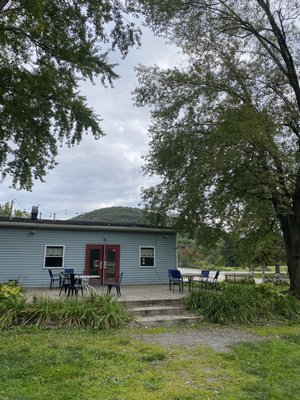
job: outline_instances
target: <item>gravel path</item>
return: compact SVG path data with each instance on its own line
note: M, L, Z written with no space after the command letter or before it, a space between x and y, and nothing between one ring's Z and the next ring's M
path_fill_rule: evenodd
M264 340L265 339L248 332L244 332L237 329L229 328L218 328L209 328L197 331L180 331L162 334L152 334L140 336L137 338L146 342L158 344L164 347L179 346L205 346L210 347L214 350L220 352L226 352L230 350L230 346L236 343L245 342L251 342Z

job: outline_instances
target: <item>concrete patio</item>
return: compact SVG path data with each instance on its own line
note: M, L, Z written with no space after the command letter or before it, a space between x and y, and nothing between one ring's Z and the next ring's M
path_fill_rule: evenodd
M187 284L184 287L184 293L179 292L178 286L175 286L174 292L169 290L169 284L150 284L128 285L121 285L121 294L120 301L137 301L166 300L174 300L179 299L187 295L189 292ZM51 290L48 288L27 288L25 294L30 297L34 294L58 299L60 290L57 285ZM99 286L95 287L97 294L106 294L107 286ZM199 272L199 270L192 268L179 269L185 273L192 273ZM115 297L117 297L115 288L112 288L111 294ZM221 273L219 277L219 281L224 280L224 273ZM84 290L84 295L88 294L88 290ZM65 297L65 293L61 293L61 298ZM215 272L212 270L211 275L213 276Z
M157 285L121 285L121 297L118 297L120 301L161 300L179 299L183 297L189 293L186 286L183 293L179 292L178 287L175 287L174 292L169 290L169 286L165 284L161 284ZM55 299L59 299L59 292L60 290L57 286L51 290L48 288L27 288L24 294L30 298L34 295L38 295ZM97 294L106 294L107 289L106 285L105 287L100 286L96 288ZM113 287L111 293L116 298L116 291ZM63 292L60 297L65 299L65 295ZM84 290L84 295L88 294L88 290Z
M189 293L188 287L186 282L183 293L179 292L178 286L175 286L174 292L169 290L169 284L150 284L128 285L121 285L121 294L120 301L137 301L166 300L174 300L179 299L185 296ZM24 291L29 298L34 294L58 299L60 290L57 285L51 290L48 288L28 288ZM97 294L106 294L107 286L96 286L95 289ZM188 274L200 271L192 268L184 268L186 269L181 269L182 273ZM218 281L223 281L225 278L225 273L221 271ZM116 293L116 289L112 288L111 294L117 298ZM256 283L261 283L263 279L255 279ZM89 291L84 290L84 295L87 295ZM65 293L61 293L61 298L65 297ZM215 271L211 271L211 276L214 276ZM243 273L239 273L241 276Z

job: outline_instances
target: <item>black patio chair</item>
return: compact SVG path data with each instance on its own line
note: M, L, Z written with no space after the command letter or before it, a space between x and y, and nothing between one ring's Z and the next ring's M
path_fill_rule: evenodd
M177 269L173 269L175 270L168 270L169 278L169 289L170 291L173 285L173 291L174 293L174 288L177 284L179 288L179 292L183 292L183 279L179 270Z
M71 283L70 280L70 274L62 273L61 274L61 283L59 295L60 296L63 290L66 295L68 293L69 287Z
M121 295L121 284L123 276L123 271L120 275L119 280L117 282L109 283L107 285L107 294L109 294L111 293L111 289L114 287L116 288L116 292L118 297L122 296Z
M69 279L68 292L67 296L69 296L75 294L76 298L78 298L78 294L80 290L83 298L83 288L82 281L81 279L76 277L74 273L70 273L72 274L69 274Z
M48 269L48 270L50 277L50 285L49 289L51 290L54 286L55 282L59 282L59 288L61 284L61 275L56 273L54 275L52 271L53 270Z

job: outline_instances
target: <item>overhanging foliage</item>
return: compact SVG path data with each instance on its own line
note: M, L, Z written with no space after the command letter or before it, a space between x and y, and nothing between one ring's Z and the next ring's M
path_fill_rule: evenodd
M125 8L121 0L69 0L51 0L0 0L0 172L3 178L10 174L14 187L30 189L34 179L42 180L48 170L55 167L58 146L65 142L69 147L80 142L84 133L91 132L97 140L104 134L100 126L100 117L88 106L85 98L79 93L79 84L81 80L89 80L93 82L96 77L100 77L104 85L110 84L118 77L109 60L109 53L117 48L124 58L130 47L139 41L139 32L125 17Z

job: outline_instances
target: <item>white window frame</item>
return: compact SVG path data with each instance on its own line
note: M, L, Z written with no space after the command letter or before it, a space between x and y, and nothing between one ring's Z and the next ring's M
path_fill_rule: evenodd
M44 257L43 268L46 269L62 269L64 268L65 252L65 245L57 244L46 244L45 246L44 253ZM47 248L48 248L51 247L61 248L63 249L62 254L62 265L58 267L52 266L54 267L48 266L46 266Z
M156 251L155 246L151 245L144 245L139 247L139 268L143 268L141 269L148 268L156 268ZM141 265L141 253L142 249L146 249L144 248L149 248L153 249L153 266Z

